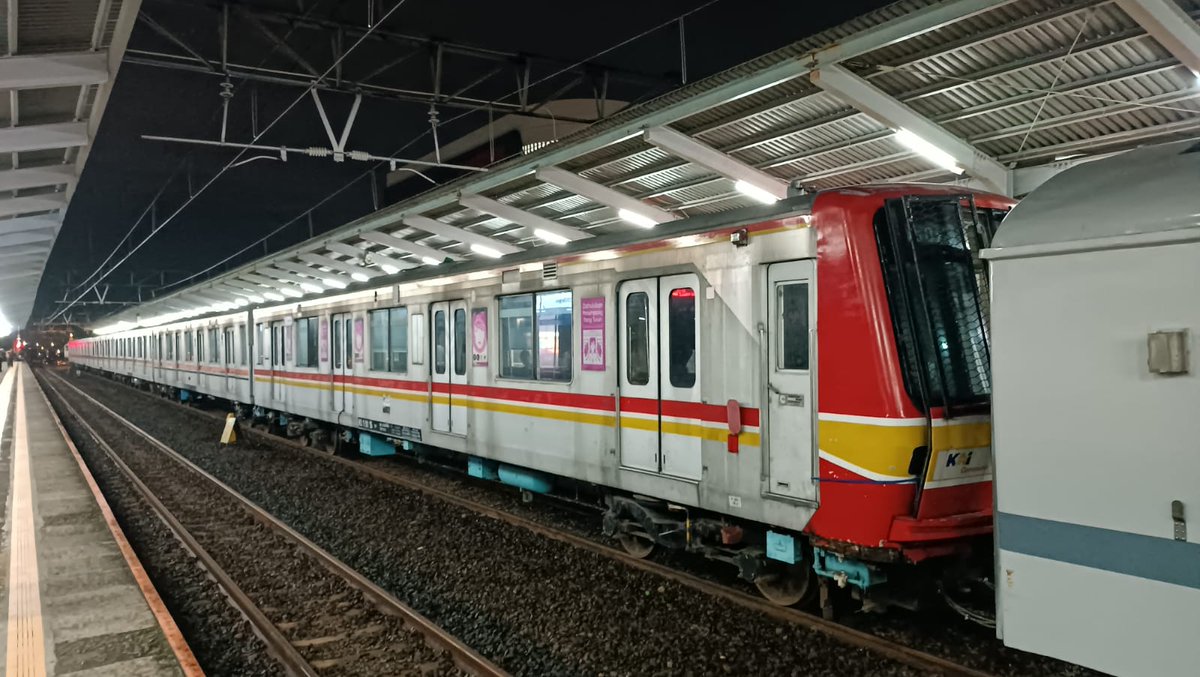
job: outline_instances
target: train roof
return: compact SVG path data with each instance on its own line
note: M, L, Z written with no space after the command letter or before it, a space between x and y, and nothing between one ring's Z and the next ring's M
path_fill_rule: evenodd
M1143 148L1078 165L1055 176L1019 203L1001 224L985 257L992 259L1109 247L1115 244L1134 246L1152 241L1174 240L1189 235L1186 231L1196 229L1194 237L1200 237L1200 143L1192 140Z

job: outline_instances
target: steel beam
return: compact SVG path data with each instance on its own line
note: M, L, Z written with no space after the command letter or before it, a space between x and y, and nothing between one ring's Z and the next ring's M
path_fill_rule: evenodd
M810 74L813 83L836 96L847 104L902 134L906 132L938 150L948 154L971 176L987 184L992 191L1007 194L1011 193L1009 172L1003 165L864 79L837 65L828 65Z
M66 164L43 167L16 169L0 171L0 192L23 190L75 183L76 179L73 167Z
M427 258L434 259L440 262L448 258L452 260L459 260L461 258L447 252L414 242L380 231L369 231L359 235L363 240L388 247L400 251L408 253L423 259Z
M525 250L520 247L499 239L475 232L431 218L422 216L411 216L403 218L403 225L441 237L448 240L460 242L469 246L476 245L490 248L502 254L514 254Z
M342 261L331 257L322 255L305 253L298 256L299 259L318 265L328 267L352 275L358 274L373 278L382 275L382 273L360 265L346 261Z
M0 199L0 217L12 216L59 210L64 208L67 203L65 193L50 193L49 194ZM0 230L4 230L3 226L6 222L0 220Z
M650 223L656 224L674 220L675 216L666 211L608 187L558 167L545 167L536 171L536 177L540 180L589 199L600 204L622 211L631 212Z
M99 52L11 56L0 58L0 89L29 89L96 85L107 81L108 73L105 55Z
M20 152L51 149L62 149L87 145L88 141L87 126L81 122L69 122L67 123L58 123L0 128L0 152Z
M494 216L527 228L536 236L536 231L542 231L552 236L550 240L561 238L569 242L592 237L592 235L582 230L524 210L478 195L463 193L458 200L462 206Z
M1116 0L1116 4L1196 76L1200 79L1200 26L1173 0Z
M53 233L57 232L61 225L61 216L56 215L40 215L0 220L0 234L6 235L21 232L48 232Z

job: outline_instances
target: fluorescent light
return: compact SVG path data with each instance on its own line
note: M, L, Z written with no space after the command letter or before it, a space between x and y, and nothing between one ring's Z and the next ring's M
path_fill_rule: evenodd
M755 200L764 204L774 204L779 200L770 192L745 180L737 180L735 183L735 189L739 192Z
M313 283L305 282L300 285L302 289L311 293L322 293L326 290L319 285Z
M645 228L652 228L656 226L657 222L649 217L625 208L622 208L617 210L619 218L632 224Z
M480 244L474 243L470 245L471 251L475 253L486 257L498 259L503 255L499 250Z
M359 272L351 272L351 278L356 281L365 282L370 280L369 276L363 273Z
M952 155L906 129L901 128L896 131L894 138L901 144L920 155L932 163L957 175L961 175L965 170L960 166Z
M432 266L440 265L441 261L432 257L426 256L422 257L422 261L426 264Z
M396 274L400 272L400 268L389 264L379 264L380 269L384 271L387 274L391 275Z
M333 289L344 289L347 285L343 282L334 278L322 278L322 283L327 287Z
M268 300L279 302L285 300L284 296L278 293L274 292L264 292L263 296Z
M233 303L238 307L243 307L249 304L249 301L245 298L238 297Z
M288 297L295 298L299 298L303 296L303 292L293 287L287 286L279 287L279 291L284 295Z
M251 302L258 304L264 303L265 301L264 297L259 295L251 295L248 297Z
M534 235L552 244L562 245L570 242L570 239L561 235L542 229L534 229Z

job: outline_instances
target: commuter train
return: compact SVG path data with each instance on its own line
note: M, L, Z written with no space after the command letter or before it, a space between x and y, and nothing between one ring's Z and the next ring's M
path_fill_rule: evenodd
M73 363L151 385L185 399L205 396L229 400L245 415L317 444L340 439L371 455L437 449L454 456L475 475L537 492L591 490L603 497L605 530L635 555L646 556L654 547L681 548L733 564L772 601L793 605L819 589L848 588L867 605L911 604L924 586L967 571L973 558L990 577L992 516L987 280L978 258L1012 201L963 188L906 184L859 187L816 192L802 213L748 226L725 227L642 245L555 257L548 246L545 261L437 279L388 286L77 340L69 345Z

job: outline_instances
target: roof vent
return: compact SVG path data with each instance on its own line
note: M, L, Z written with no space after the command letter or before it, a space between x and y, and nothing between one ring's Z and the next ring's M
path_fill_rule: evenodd
M544 262L542 270L542 279L546 281L558 279L558 266L557 262Z

